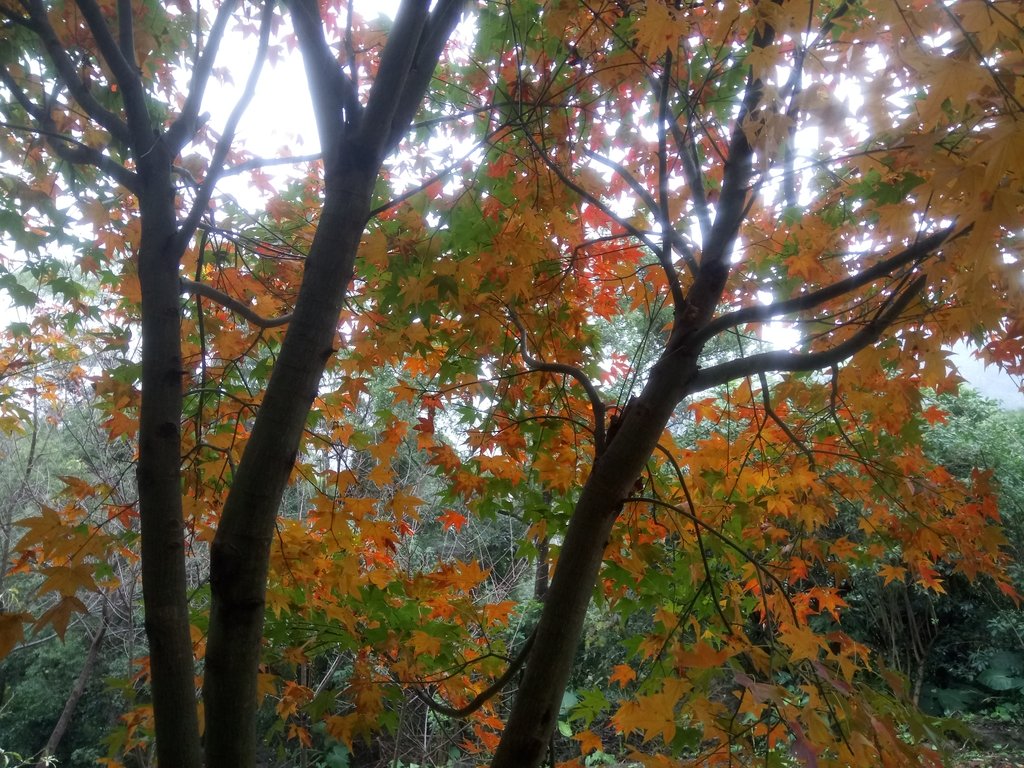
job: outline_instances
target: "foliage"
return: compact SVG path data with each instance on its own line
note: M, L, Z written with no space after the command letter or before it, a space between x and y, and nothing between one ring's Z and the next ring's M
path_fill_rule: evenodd
M964 338L1011 371L1024 366L1019 242L1024 206L1022 31L1018 8L1006 2L779 2L403 3L394 21L361 19L350 3L223 3L211 10L182 4L0 1L0 132L3 256L0 284L23 314L2 336L0 417L7 430L30 430L34 397L56 404L91 385L110 443L137 454L137 484L84 469L64 476L61 497L16 520L11 571L36 578L36 600L0 616L0 653L51 625L57 632L142 576L150 656L140 670L153 698L125 714L108 763L144 758L154 736L161 764L199 766L201 715L207 764L253 765L258 741L268 760L292 750L326 764L400 743L413 728L437 753L507 766L538 765L557 729L565 756L592 765L607 750L648 765L730 763L745 754L817 765L937 765L937 734L898 674L905 656L859 642L843 616L876 593L910 601L913 615L955 591L958 611L978 582L1016 600L1001 523L1015 479L998 492L955 436L927 430L946 406L924 401L921 388L951 393L957 380L944 350ZM265 61L302 55L321 148L312 158L257 158L235 139ZM228 116L201 117L206 86L232 77L218 48L228 32L250 42L255 61ZM1014 660L975 659L975 676L992 690L1018 691ZM245 175L252 194L235 200L221 190L230 175ZM520 687L506 698L496 693L521 666ZM1007 513L1016 545L1021 515Z
M54 640L26 650L20 650L4 664L3 673L6 695L0 715L0 730L3 749L26 755L35 754L46 741L59 716L72 683L79 673L88 642L80 633L69 631L63 644ZM124 670L115 668L122 662L116 656L108 655L104 663L105 669L95 672L62 748L53 756L59 765L83 768L96 765L98 759L106 755L104 743L112 725L124 707L124 701L106 687L105 679L110 676L123 674Z

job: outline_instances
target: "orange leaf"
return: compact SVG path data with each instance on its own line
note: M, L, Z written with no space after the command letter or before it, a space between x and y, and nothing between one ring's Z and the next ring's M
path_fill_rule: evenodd
M446 510L443 514L439 515L438 519L442 524L445 530L449 530L453 529L458 533L467 521L467 517L453 510Z
M581 754L585 755L598 750L603 750L603 743L601 737L592 730L587 730L573 735L573 738L580 743Z
M636 679L636 672L629 665L623 664L618 664L613 667L612 673L609 679L611 683L618 683L622 689L629 683Z

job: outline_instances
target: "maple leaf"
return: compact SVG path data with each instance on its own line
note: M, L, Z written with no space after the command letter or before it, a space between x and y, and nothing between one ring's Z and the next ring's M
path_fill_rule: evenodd
M782 642L790 648L790 660L795 662L804 659L816 661L822 651L826 649L826 644L823 638L805 625L796 626L788 623L782 626L780 634Z
M417 630L412 633L411 644L415 656L434 656L441 650L442 644L441 638L429 634L423 631Z
M467 521L467 517L453 510L449 509L437 517L445 530L449 530L460 531Z
M879 568L879 574L883 579L883 585L887 586L894 581L903 582L907 573L906 567L887 564Z
M592 730L588 730L576 733L572 738L580 743L581 754L586 755L592 752L603 750L603 742L600 736Z
M0 658L6 657L9 652L24 638L24 623L32 618L29 614L0 611Z
M662 692L637 697L635 700L623 702L616 713L612 718L612 722L621 733L625 734L642 730L645 743L660 735L666 744L671 742L675 735L677 727L675 709L686 688L686 682L679 680L664 680Z
M63 640L68 624L75 613L88 614L88 609L75 595L66 595L37 619L34 625L36 631L41 628L48 625L52 626L57 635Z
M636 679L636 673L634 669L628 665L624 664L618 664L613 667L612 672L609 678L609 682L618 683L620 688L624 688L629 683Z
M707 642L700 641L689 649L680 649L675 656L675 661L678 668L683 670L690 669L701 669L718 668L728 659L734 655L734 651L727 647L717 650Z
M662 0L647 0L643 15L638 18L634 26L637 50L648 53L651 58L659 58L668 49L672 49L680 37L686 35L689 29L689 25L684 18L678 18L674 12L669 10Z

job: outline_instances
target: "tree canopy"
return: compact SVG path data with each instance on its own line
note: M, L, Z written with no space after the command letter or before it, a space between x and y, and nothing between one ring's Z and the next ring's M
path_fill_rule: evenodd
M30 588L0 613L0 655L27 636L98 616L140 578L147 645L136 671L146 694L127 716L111 765L154 744L161 766L254 766L268 710L296 747L353 750L401 727L394 715L406 696L459 723L458 749L500 768L540 765L568 718L576 755L612 748L646 765L731 764L740 753L823 766L938 764L939 735L914 712L914 692L842 624L854 574L941 595L950 576L975 580L1014 600L996 494L986 473L953 473L928 458L921 432L945 414L922 390L953 391L959 381L947 351L960 340L1013 373L1024 370L1019 238L1024 216L1024 21L1018 4L1001 0L485 2L402 0L392 20L349 2L190 2L0 0L0 282L13 309L0 347L0 422L9 433L37 434L40 418L59 421L66 402L88 402L128 465L118 477L81 467L45 503L7 512L3 569ZM301 56L315 116L316 155L256 157L236 138L266 65ZM600 687L572 675L594 604L613 637ZM208 95L213 81L237 82L238 103L212 119ZM248 195L226 193L229 176L247 180Z

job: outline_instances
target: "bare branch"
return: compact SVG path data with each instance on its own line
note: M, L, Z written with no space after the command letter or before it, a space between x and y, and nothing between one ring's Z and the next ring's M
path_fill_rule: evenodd
M710 235L712 224L709 207L704 188L704 182L699 163L699 159L691 123L690 111L691 107L687 99L687 128L684 132L674 119L670 124L670 128L677 146L683 172L694 205L694 209L703 238L707 239Z
M625 501L629 503L646 503L660 506L672 510L678 514L689 519L697 526L702 528L725 545L738 553L743 557L779 589L779 593L785 597L788 606L792 612L795 621L799 622L795 608L789 600L786 587L779 578L768 569L756 556L704 521L697 516L675 504L653 497L629 496Z
M475 712L504 688L525 662L533 645L536 634L533 630L515 658L510 663L504 673L487 688L472 699L468 704L458 708L447 706L436 701L430 695L416 687L410 687L411 692L432 710L449 717L464 718Z
M764 371L758 371L758 376L761 387L762 400L766 413L796 447L805 455L812 470L817 471L816 461L812 451L798 438L772 407L766 375Z
M563 184L581 197L585 201L599 210L626 233L634 237L653 252L657 252L658 248L657 244L648 237L646 233L637 228L621 217L614 213L611 208L597 197L586 190L561 169L547 154L545 150L539 145L529 131L523 130L524 136L545 164L558 178Z
M480 142L461 157L439 171L434 175L406 191L371 210L370 215L371 219L375 217L426 189L433 184L447 176L455 170L477 150L478 146L490 140L498 133L505 130L503 126L493 130L483 137Z
M347 129L360 124L363 109L359 102L354 83L350 77L345 74L326 40L318 3L314 0L287 0L308 80L326 173L331 174L337 162L339 144Z
M131 4L131 0L117 0L118 35L120 51L133 68L137 67L134 43L134 29Z
M686 302L672 256L674 239L672 235L674 229L669 210L669 178L667 144L667 136L669 87L673 58L670 50L666 50L664 57L664 65L659 91L658 128L657 132L659 145L658 154L658 206L654 209L661 229L662 237L662 245L656 252L667 280L672 298L674 313L680 317L684 311Z
M652 215L657 215L659 208L658 203L650 193L624 165L594 151L589 149L584 149L584 155L615 172L626 182L645 206L651 211Z
M738 236L740 226L747 212L752 172L753 149L746 136L744 125L746 118L760 103L764 85L751 72L748 76L744 96L732 130L728 155L724 170L721 193L718 201L715 219L709 235L703 243L699 272L687 293L684 307L676 311L668 346L670 353L691 340L692 335L710 320L725 288L730 269L730 252ZM774 38L774 29L766 24L763 30L754 32L753 44L756 49L770 46Z
M875 317L850 338L830 349L818 352L800 353L773 351L741 358L700 370L688 387L691 394L740 378L763 372L794 372L815 370L835 365L876 341L888 326L894 322L902 311L925 286L927 277L921 275L899 294L895 294L887 307L883 307Z
M253 98L268 48L274 7L272 0L265 0L256 56L241 96L229 116L222 134L214 150L207 175L199 189L187 218L179 228L177 236L179 249L184 249L204 213L221 173L224 161L229 153L239 123L246 109Z
M520 350L524 361L531 370L543 372L556 373L569 376L577 381L586 392L591 404L593 415L593 428L595 443L595 452L599 455L603 452L605 445L605 416L606 408L596 388L590 378L580 369L570 364L545 362L535 358L530 354L527 344L527 333L524 326L513 309L509 306L508 313L519 334Z
M234 10L237 6L239 0L225 0L219 8L205 46L194 67L187 97L180 114L169 127L166 133L166 139L173 155L177 154L195 132L199 118L199 112L218 52L220 44L226 31L227 24ZM196 45L198 46L198 29Z
M313 162L321 159L324 155L320 152L305 155L285 156L273 158L252 158L225 169L220 174L221 178L232 176L254 170L270 167Z
M108 174L118 182L132 192L137 192L139 181L137 175L97 149L78 140L55 131L52 120L47 120L48 128L32 126L27 126L0 121L1 126L13 131L29 133L44 137L48 146L59 158L69 163L93 165ZM19 102L24 94L5 77L7 71L0 68L0 80L14 93Z
M384 149L385 154L395 149L420 107L442 52L461 16L466 0L440 0L429 14L424 33L420 37L412 65L395 108L391 123L391 131Z
M287 324L291 321L292 317L290 313L274 318L265 318L253 311L251 307L221 291L208 285L190 279L182 276L180 280L183 292L187 292L206 297L218 303L242 317L251 324L263 328L272 328Z

